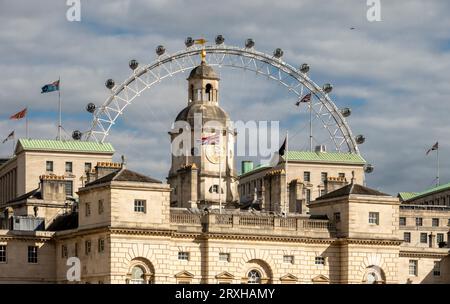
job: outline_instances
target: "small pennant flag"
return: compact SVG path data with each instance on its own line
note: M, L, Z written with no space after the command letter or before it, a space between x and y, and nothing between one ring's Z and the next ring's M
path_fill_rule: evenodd
M58 80L56 81L52 82L54 83L44 85L41 89L41 94L43 93L47 93L55 91L59 91L59 89L60 81Z
M14 136L15 132L13 130L2 142L2 144L13 138L14 138Z
M427 156L431 151L438 150L439 146L438 142L436 142L426 153Z
M278 152L279 156L284 156L286 149L286 145L287 139L286 137Z
M27 108L24 109L17 113L11 116L10 115L10 119L14 119L17 120L21 119L25 117L27 113Z
M307 94L298 101L297 101L295 105L298 106L301 104L299 103L306 103L311 101L311 95L312 97L311 93L309 93Z

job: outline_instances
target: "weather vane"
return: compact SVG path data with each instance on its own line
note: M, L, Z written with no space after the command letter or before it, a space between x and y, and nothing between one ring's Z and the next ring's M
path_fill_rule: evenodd
M194 40L195 44L199 44L202 45L201 59L202 63L205 63L206 61L206 54L205 45L207 41L206 39L202 38Z

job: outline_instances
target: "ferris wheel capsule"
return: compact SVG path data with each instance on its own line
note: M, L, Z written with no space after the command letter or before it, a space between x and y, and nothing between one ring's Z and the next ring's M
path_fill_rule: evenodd
M185 45L186 47L190 47L194 45L194 43L195 43L193 38L191 37L187 37L185 40Z
M306 73L310 70L310 67L307 63L303 63L300 68L300 71L305 74Z
M224 43L225 39L222 35L217 35L215 39L215 41L216 45L220 45Z
M164 54L166 50L165 50L164 46L160 45L156 48L156 53L159 57L160 56Z
M108 89L112 89L115 85L115 83L113 79L108 79L105 84L105 85Z
M351 109L349 108L344 108L340 110L341 114L345 117L349 117L351 114Z
M277 50L276 48L273 54L274 57L279 59L280 58L283 56L283 50L281 48L277 48Z
M323 91L327 94L328 94L332 91L333 87L331 84L328 83L323 86Z
M75 130L74 132L73 130L72 137L75 140L80 140L82 136L82 134L79 130Z
M96 108L95 104L93 103L88 103L88 105L86 107L87 112L92 113L94 113Z
M366 140L364 136L362 135L357 135L355 138L356 143L359 144L363 144L365 141Z
M367 173L372 173L374 170L374 166L371 164L368 164L364 165L364 172Z
M131 61L130 59L129 66L132 70L135 70L138 66L139 64L137 60L133 59Z
M255 43L253 39L252 38L248 38L245 43L245 47L247 48L251 48L254 47Z

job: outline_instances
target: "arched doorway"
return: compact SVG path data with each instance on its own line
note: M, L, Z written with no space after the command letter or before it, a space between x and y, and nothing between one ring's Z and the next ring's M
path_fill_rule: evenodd
M366 268L363 278L362 282L368 284L384 284L385 282L385 277L384 272L379 266L371 265Z
M134 258L130 263L129 269L126 275L126 284L150 284L154 283L154 274L155 274L153 266L147 259L143 258Z
M244 284L270 284L272 281L272 271L269 265L264 261L258 259L254 259L247 262L244 266L244 275L241 281Z

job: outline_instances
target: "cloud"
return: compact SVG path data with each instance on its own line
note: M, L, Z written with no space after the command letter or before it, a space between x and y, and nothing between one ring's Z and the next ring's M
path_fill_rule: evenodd
M228 45L243 45L246 38L253 37L256 42L256 49L268 53L280 46L284 51L286 62L298 66L305 61L311 65L310 77L320 85L330 81L334 86L332 96L339 107L349 106L354 110L348 121L354 134L364 134L368 141L361 147L362 155L377 168L367 179L368 185L386 192L419 191L431 185L435 175L434 156L425 157L425 152L436 140L440 140L442 181L450 180L449 139L450 84L450 20L447 16L450 6L447 1L382 1L382 22L367 22L365 1L349 0L270 1L118 1L82 1L82 22L68 22L65 18L67 7L64 1L45 0L35 4L28 1L0 1L0 109L0 137L5 136L13 129L23 136L24 122L6 120L12 114L26 106L30 109L31 136L52 138L56 137L57 93L39 94L41 86L61 76L64 126L69 134L75 129L87 130L92 116L83 109L89 101L101 106L109 94L103 83L110 77L119 83L129 75L128 61L133 58L144 64L155 60L155 47L162 43L170 53L184 48L184 37L205 37L211 41L216 34L223 34ZM115 146L119 155L127 154L129 167L164 180L170 166L170 147L167 133L176 115L187 103L185 73L164 81L146 92L127 108L108 138ZM307 117L304 110L293 107L296 98L281 87L251 73L221 68L221 106L228 111L233 120L281 120L282 133L289 128L290 134L298 133L293 146L300 148L307 147L307 131L304 127ZM10 155L11 146L0 145L0 155ZM318 134L318 141L326 140Z

